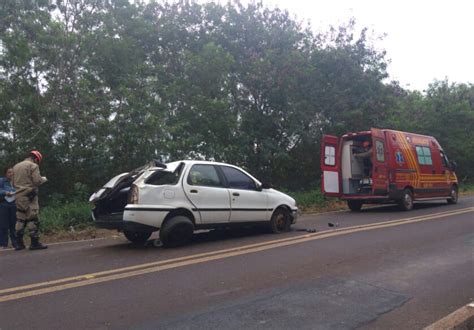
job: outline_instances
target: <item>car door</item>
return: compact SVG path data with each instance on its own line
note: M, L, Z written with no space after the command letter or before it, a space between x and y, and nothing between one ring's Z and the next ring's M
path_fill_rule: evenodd
M265 191L257 188L257 184L255 180L239 169L234 167L221 165L219 167L225 178L231 196L231 211L230 222L241 222L264 221L269 219L271 215L271 210L268 209L268 197Z
M186 195L194 206L196 211L200 212L201 223L225 223L230 221L230 194L217 170L215 166L210 164L193 164L190 169L183 183L184 190Z

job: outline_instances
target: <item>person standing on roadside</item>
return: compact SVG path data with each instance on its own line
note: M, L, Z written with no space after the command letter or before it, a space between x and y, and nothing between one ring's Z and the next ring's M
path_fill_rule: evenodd
M8 248L8 238L9 236L13 247L17 247L16 240L15 231L16 215L15 194L15 190L13 187L13 168L7 167L4 171L4 177L0 177L0 248Z
M16 205L17 211L16 233L17 243L16 250L21 250L25 248L23 239L25 227L28 228L31 241L30 250L46 249L48 247L39 242L39 214L38 187L48 180L40 175L39 165L44 157L39 151L33 150L25 160L15 165L13 169L14 175L14 186L16 190Z

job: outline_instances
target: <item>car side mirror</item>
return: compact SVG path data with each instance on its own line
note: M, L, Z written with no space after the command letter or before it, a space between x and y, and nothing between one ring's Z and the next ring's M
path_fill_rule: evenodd
M264 189L271 189L272 187L270 183L262 183L261 188Z
M453 171L455 171L457 168L457 163L454 161L450 161L449 164L449 168Z

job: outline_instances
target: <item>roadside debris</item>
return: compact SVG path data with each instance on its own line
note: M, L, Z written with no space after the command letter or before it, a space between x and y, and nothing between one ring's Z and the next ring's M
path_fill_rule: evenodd
M295 231L303 232L314 233L318 231L314 228L298 228L300 229L295 229Z
M328 226L334 228L339 227L339 224L337 223L328 222Z

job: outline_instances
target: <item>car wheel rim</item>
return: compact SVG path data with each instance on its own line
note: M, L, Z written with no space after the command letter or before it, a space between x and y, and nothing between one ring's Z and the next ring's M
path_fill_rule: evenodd
M276 226L278 230L284 230L286 225L286 219L284 215L283 214L279 214L276 219Z

